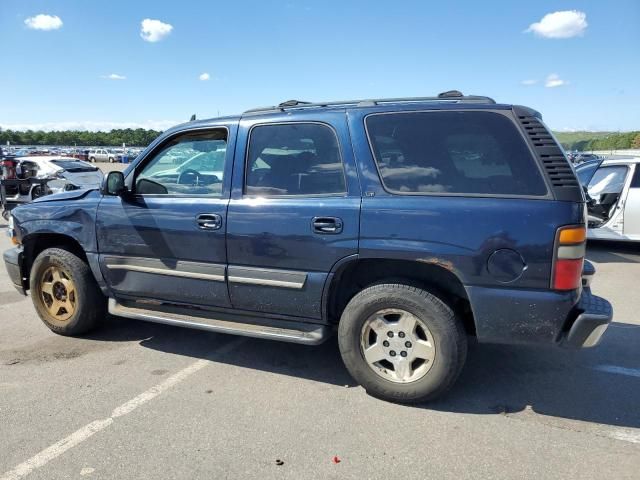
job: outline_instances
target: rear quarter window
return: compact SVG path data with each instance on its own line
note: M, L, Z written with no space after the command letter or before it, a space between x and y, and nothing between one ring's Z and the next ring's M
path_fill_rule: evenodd
M523 196L546 196L547 188L533 157L516 125L506 116L498 113L482 111L443 112L433 111L429 112L412 112L370 115L365 119L367 132L379 173L384 186L389 192L411 194L457 194Z

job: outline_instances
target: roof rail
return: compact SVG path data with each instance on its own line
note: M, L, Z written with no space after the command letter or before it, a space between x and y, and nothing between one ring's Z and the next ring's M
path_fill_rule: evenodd
M260 113L283 112L289 109L295 109L336 106L374 106L387 103L435 102L451 102L455 103L462 102L482 103L495 104L495 100L489 97L472 95L466 96L456 89L441 93L434 97L408 97L352 100L325 102L311 102L296 100L289 100L274 106L250 109L244 112L245 114Z

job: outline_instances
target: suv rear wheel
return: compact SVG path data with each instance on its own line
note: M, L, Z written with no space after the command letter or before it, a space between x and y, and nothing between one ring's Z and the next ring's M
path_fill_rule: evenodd
M75 254L60 248L49 248L40 253L33 264L30 277L30 286L33 302L40 319L54 332L62 335L73 336L83 334L94 328L106 313L106 299L100 290L87 264Z
M367 288L360 292L349 302L342 315L339 326L339 346L345 365L353 377L373 396L387 400L409 403L414 403L431 400L442 394L453 385L464 365L467 349L466 333L450 307L438 298L425 290L402 284L381 284Z

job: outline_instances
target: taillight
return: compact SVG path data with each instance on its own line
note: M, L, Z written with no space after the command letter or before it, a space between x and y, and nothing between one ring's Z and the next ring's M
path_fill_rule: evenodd
M0 162L0 176L4 176L5 179L16 179L15 163L10 160L4 160Z
M554 290L573 290L580 287L584 259L586 251L586 228L583 226L573 226L569 227L562 227L558 229L555 246L553 272L551 285Z

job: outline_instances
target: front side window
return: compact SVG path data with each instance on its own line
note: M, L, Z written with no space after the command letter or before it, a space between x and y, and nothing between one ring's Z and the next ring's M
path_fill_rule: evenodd
M628 167L621 165L619 166L605 166L598 169L590 180L588 187L588 192L591 197L598 197L605 194L618 194L622 192L628 171Z
M344 171L336 135L330 127L321 124L301 123L299 124L282 124L257 126L252 129L249 142L246 177L245 194L260 196L284 196L342 194L346 192Z
M227 143L227 130L214 130L205 132L193 132L178 136L167 143L162 148L143 168L136 178L134 191L138 194L203 195L220 197L222 193L222 184L224 172Z
M393 193L436 194L478 194L542 196L546 195L547 189L538 167L522 136L511 120L498 113L478 111L444 112L434 111L369 115L366 119L367 131L379 172L385 188Z

